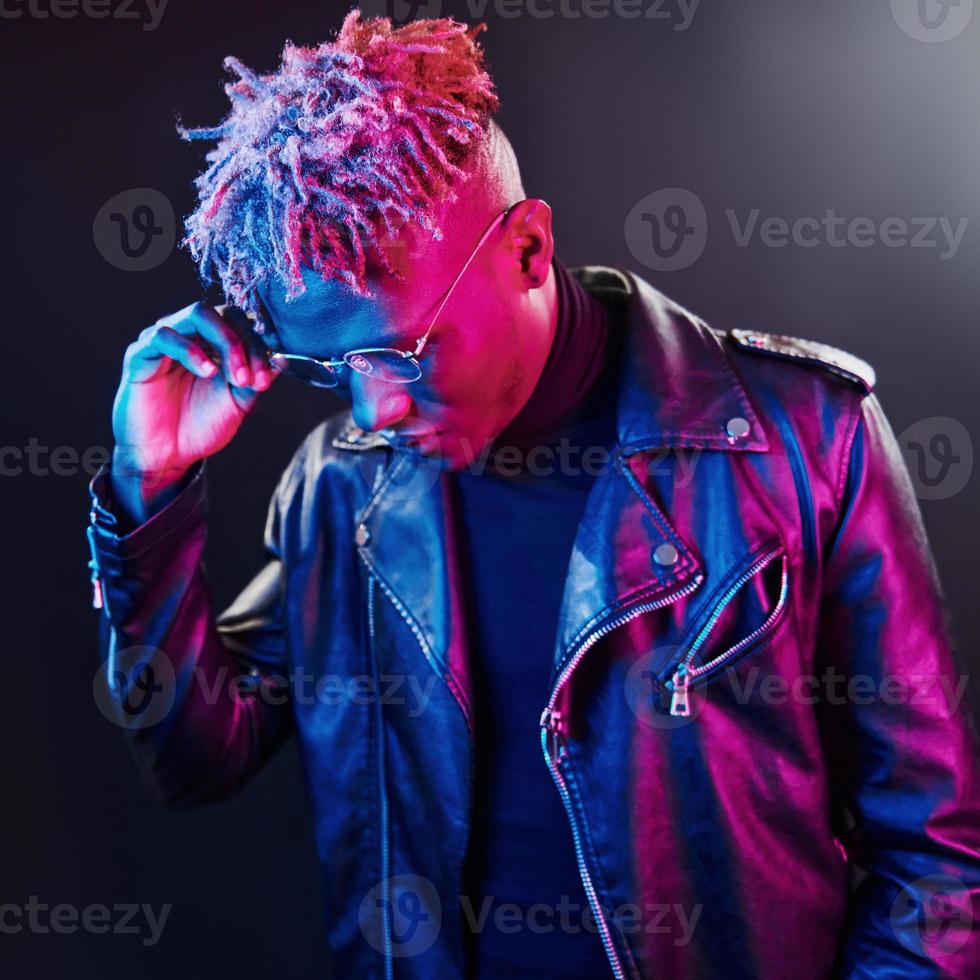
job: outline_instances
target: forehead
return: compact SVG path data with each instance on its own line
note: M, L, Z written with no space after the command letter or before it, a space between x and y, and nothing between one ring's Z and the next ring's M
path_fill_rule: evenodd
M411 347L418 325L411 317L416 316L413 303L408 302L412 290L406 282L399 291L393 282L375 277L369 284L374 295L370 298L356 295L346 284L333 280L326 281L318 273L303 269L305 291L293 299L288 299L285 288L278 282L260 287L259 295L279 339L279 347L285 352L332 358L348 350L372 346Z
M425 331L438 301L449 287L464 257L460 253L472 247L473 229L477 217L462 209L441 216L443 233L437 238L431 231L408 224L367 250L368 261L367 284L373 295L369 299L355 294L343 281L327 280L306 266L301 271L305 292L290 300L283 285L276 280L259 289L259 294L279 338L283 352L333 358L349 350L370 346L412 348ZM382 249L395 275L385 272L374 248Z

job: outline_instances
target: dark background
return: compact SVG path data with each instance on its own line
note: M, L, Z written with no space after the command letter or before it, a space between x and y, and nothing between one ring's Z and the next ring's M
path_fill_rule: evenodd
M750 327L818 339L847 348L876 365L879 395L897 433L918 420L945 415L980 433L978 305L980 242L980 16L947 44L927 44L902 33L886 1L703 0L686 32L668 20L554 16L505 19L490 6L483 38L503 103L501 119L521 158L527 191L552 203L563 260L630 266L718 327ZM145 903L174 906L159 945L144 949L138 936L0 934L0 976L57 978L324 976L316 859L295 747L291 745L232 803L189 812L157 810L145 794L119 732L99 712L91 694L97 641L86 566L87 475L78 467L73 475L33 472L0 477L4 498L3 797L0 821L0 902ZM261 70L274 67L284 39L315 44L340 27L344 3L169 0L157 30L132 20L0 18L0 90L3 103L3 447L110 447L110 406L125 347L145 325L201 296L190 258L177 249L153 271L121 271L102 256L93 237L93 219L106 200L132 187L156 188L169 198L179 218L189 210L203 151L178 141L174 119L210 124L225 112L220 60L231 52ZM282 382L264 399L237 439L211 466L212 510L209 567L216 603L226 605L258 567L267 496L297 443L336 403L322 393ZM723 216L727 208L793 218L836 210L843 216L972 218L958 255L946 261L927 248L736 247ZM625 241L624 218L637 201L660 187L688 187L704 201L712 229L702 258L681 272L658 274L640 267ZM975 576L979 489L972 479L961 492L922 506L968 665L976 665L980 623ZM466 18L466 5L447 1L442 10Z

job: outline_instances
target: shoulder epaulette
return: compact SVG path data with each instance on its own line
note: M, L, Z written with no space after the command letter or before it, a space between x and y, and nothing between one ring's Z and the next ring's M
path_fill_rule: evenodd
M876 381L875 371L867 362L845 351L823 343L794 337L746 330L734 329L728 332L732 340L740 347L821 367L862 386L866 392L871 392Z

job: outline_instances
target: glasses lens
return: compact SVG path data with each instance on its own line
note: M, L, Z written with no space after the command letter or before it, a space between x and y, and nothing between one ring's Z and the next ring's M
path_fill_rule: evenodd
M421 368L413 357L406 357L402 352L392 349L381 349L369 351L352 352L345 355L345 362L354 370L364 375L380 380L397 383L408 383L418 380L421 376Z
M280 372L297 380L317 387L328 388L336 387L338 383L337 375L333 370L319 362L302 357L275 353L270 356L270 360Z

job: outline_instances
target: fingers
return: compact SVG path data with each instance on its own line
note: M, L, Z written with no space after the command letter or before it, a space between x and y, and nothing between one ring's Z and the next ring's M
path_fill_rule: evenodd
M161 319L160 323L171 328L184 335L201 337L217 353L219 365L229 385L245 387L252 384L252 376L244 340L238 334L236 330L215 311L203 303L196 303L171 316Z
M129 379L136 382L148 380L159 368L162 358L169 357L197 376L206 379L214 376L218 369L201 345L192 338L182 335L170 327L157 324L143 331L138 339L127 350L124 366Z
M268 387L276 374L268 360L268 349L262 338L254 332L254 323L245 312L234 306L227 305L216 308L216 312L235 328L240 337L244 338L253 380L252 387L261 391Z
M231 387L265 390L273 380L273 374L267 362L261 345L250 329L250 322L242 312L232 307L222 307L218 310L199 302L160 320L155 326L159 332L165 328L179 335L205 354L208 360L216 361L226 381ZM169 333L163 332L168 344L176 350ZM173 358L188 367L178 356Z

